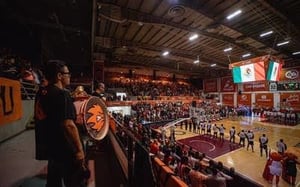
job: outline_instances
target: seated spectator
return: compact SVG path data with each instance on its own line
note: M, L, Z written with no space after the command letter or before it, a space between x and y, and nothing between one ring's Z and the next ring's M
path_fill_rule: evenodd
M206 178L208 177L204 174L200 172L201 167L199 163L195 164L194 170L191 170L189 174L190 181L191 185L191 187L202 187L206 186L204 184L204 180L208 179Z
M227 186L226 181L227 180L231 180L232 178L227 175L223 175L223 173L219 173L217 169L216 168L212 168L212 174L208 175L207 179L204 182L206 186L207 187L225 187Z

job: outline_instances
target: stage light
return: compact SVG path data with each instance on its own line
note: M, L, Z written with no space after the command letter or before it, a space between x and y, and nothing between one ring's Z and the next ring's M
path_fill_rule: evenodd
M242 11L240 10L238 10L228 16L227 17L228 21L229 20L233 18L242 13Z
M169 55L169 53L170 52L166 51L165 52L164 51L162 55L165 56Z
M195 34L190 37L189 38L190 41L192 41L198 38L198 34Z
M260 34L260 37L263 37L269 35L273 33L272 29L271 31L270 31Z
M241 56L244 58L251 56L251 54L249 53L247 53Z
M283 41L285 42L277 43L277 46L280 46L285 45L289 43L289 41Z
M232 50L232 47L231 47L224 49L224 52L227 52Z

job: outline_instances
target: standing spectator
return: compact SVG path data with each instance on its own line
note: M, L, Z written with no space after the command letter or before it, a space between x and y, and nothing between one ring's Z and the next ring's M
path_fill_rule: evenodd
M218 128L217 124L214 124L213 129L213 136L214 138L218 138L217 132L218 134Z
M192 132L192 124L193 124L192 120L190 120L188 121L189 131Z
M248 142L247 147L247 151L249 148L250 145L253 153L254 151L254 134L252 130L248 130L247 134L246 134Z
M268 139L265 134L261 134L263 135L259 138L260 148L260 153L261 157L263 154L263 150L265 150L266 156L267 158L268 156L268 148L267 143L268 145Z
M157 139L154 139L152 143L150 144L150 148L149 152L155 155L157 155L159 150L159 144Z
M287 146L283 140L284 139L280 139L276 144L276 146L279 154L280 153L282 156L284 154L287 148Z
M46 77L50 84L38 93L37 98L35 111L39 111L38 115L34 116L41 122L42 122L47 133L44 134L45 142L48 153L47 157L48 159L47 187L61 187L63 180L65 187L81 187L85 185L85 176L84 174L87 170L85 163L85 155L77 127L74 122L76 118L76 112L69 92L64 88L70 84L70 72L64 61L54 60L56 61L50 61L46 69Z
M239 139L240 137L239 145L243 145L241 146L245 147L245 142L246 134L243 129L242 131L238 133Z
M296 181L297 171L297 169L296 164L300 164L297 160L297 156L291 153L286 153L285 158L283 162L283 167L284 171L282 175L283 175L282 177L288 182L294 186Z
M235 143L235 135L236 131L234 125L229 131L230 139L229 140L230 144L231 142L234 143Z
M207 135L211 136L211 125L212 127L210 120L207 124L207 128L206 126L207 131L206 129Z
M201 134L205 134L206 124L205 122L204 122L200 124L201 128Z
M221 124L221 126L219 128L220 139L223 140L224 140L224 132L226 128L222 125L224 124Z
M104 83L96 83L95 86L95 90L92 94L92 96L95 96L100 98L104 100L106 100L104 92L105 92L105 87Z
M204 182L206 185L206 187L225 187L227 186L226 182L227 178L226 177L228 176L224 175L223 177L222 172L217 172L219 171L215 168L212 168L212 173L210 176L209 174L207 178ZM229 180L233 179L231 178L231 177L227 179Z
M199 163L196 163L193 171L193 169L192 169L189 174L190 181L191 183L191 187L204 187L204 182L207 178L207 176L200 172L201 166Z

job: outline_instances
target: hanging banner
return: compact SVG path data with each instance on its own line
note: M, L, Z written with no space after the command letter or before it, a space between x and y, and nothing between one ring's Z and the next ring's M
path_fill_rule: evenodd
M290 68L282 69L282 70L280 74L280 81L293 81L300 80L300 67L296 67L298 68Z
M210 79L202 81L204 82L204 92L216 92L218 91L217 86L217 79Z
M251 94L238 94L237 97L237 104L238 106L242 105L251 106L252 101L251 96Z
M222 105L230 106L234 106L234 94L222 94Z
M273 93L258 93L256 94L255 95L255 102L256 107L269 107L273 108L274 102L274 97Z
M0 78L0 126L17 120L21 119L22 115L22 109L21 90L20 81L13 80L4 78Z
M235 92L236 90L236 86L233 81L233 78L231 77L222 77L221 80L221 92Z
M267 91L268 89L268 85L266 81L256 81L258 82L244 83L243 84L243 91L245 92L260 91Z
M287 106L294 109L295 110L300 110L300 93L281 93L280 96L280 102L285 104Z

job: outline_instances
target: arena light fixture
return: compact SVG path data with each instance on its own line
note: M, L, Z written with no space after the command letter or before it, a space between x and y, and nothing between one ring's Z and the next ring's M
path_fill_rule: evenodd
M272 34L273 33L272 29L271 31L265 32L261 34L260 33L260 37L264 37Z
M189 40L192 41L198 38L200 36L197 34L193 34L190 38L189 36Z
M238 10L234 12L226 17L228 20L229 20L233 18L242 13L242 11L240 10Z
M283 42L277 43L277 46L280 46L285 45L289 43L289 41L285 41Z
M169 55L169 51L165 51L165 53L164 51L162 55L165 56Z
M300 54L300 51L296 51L298 52L294 52L291 54L296 55Z
M241 56L244 58L251 56L251 54L249 53L247 53Z
M224 49L224 52L228 52L232 50L232 47L231 47Z

